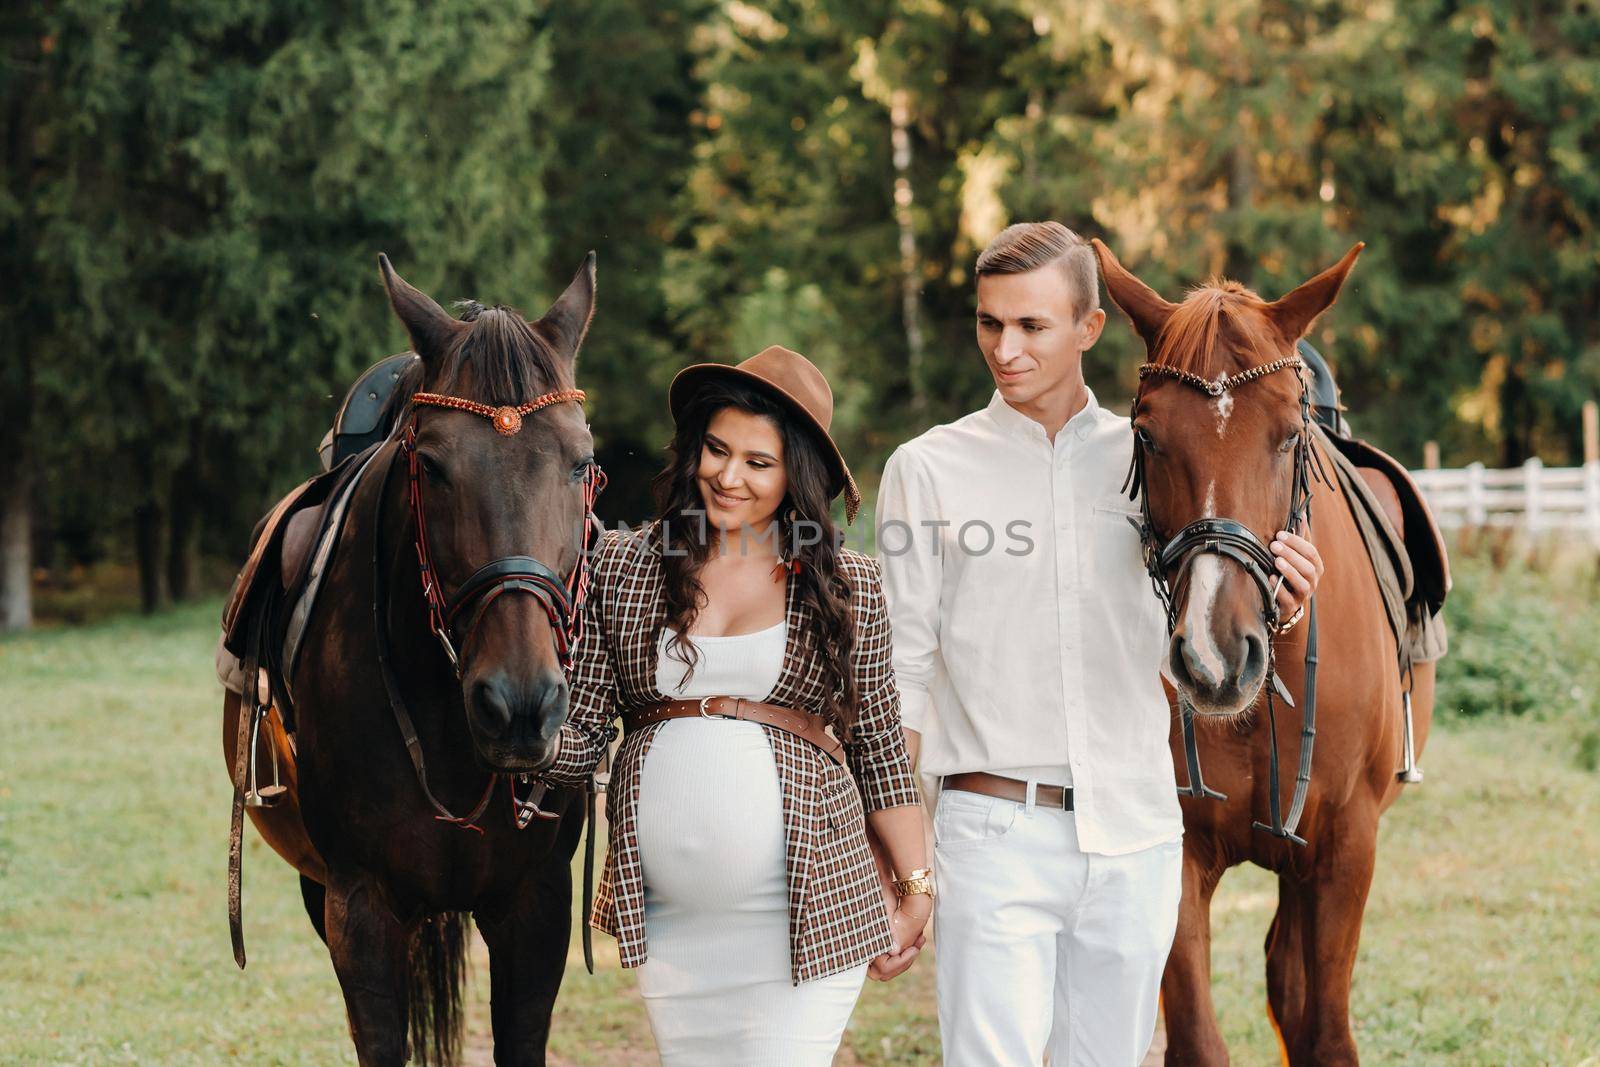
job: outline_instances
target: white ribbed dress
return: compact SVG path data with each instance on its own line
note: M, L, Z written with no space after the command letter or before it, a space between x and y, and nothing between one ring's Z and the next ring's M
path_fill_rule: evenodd
M791 977L785 846L780 788L770 746L759 724L726 720L676 719L658 726L641 771L637 832L644 878L647 960L639 969L639 985L664 1067L828 1067L865 980L866 965L795 986ZM684 662L667 652L672 631L662 632L656 686L668 699L723 695L763 701L779 681L787 627L781 624L746 635L692 638L700 654L693 678L683 686Z

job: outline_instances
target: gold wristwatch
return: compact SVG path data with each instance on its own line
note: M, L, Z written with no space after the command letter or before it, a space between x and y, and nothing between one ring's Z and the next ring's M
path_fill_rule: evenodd
M932 870L927 868L920 868L910 872L906 878L892 881L892 885L897 896L902 897L919 894L933 895Z

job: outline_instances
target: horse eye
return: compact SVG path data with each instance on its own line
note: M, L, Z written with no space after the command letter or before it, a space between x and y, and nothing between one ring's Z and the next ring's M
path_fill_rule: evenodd
M1292 451L1297 445L1300 439L1300 432L1292 433L1280 446L1279 452L1284 453Z
M421 469L424 475L431 481L443 484L448 484L449 480L441 464L427 453L419 453L418 456Z
M1140 447L1148 451L1153 452L1157 450L1153 439L1146 429L1142 427L1136 427L1135 432L1137 441Z

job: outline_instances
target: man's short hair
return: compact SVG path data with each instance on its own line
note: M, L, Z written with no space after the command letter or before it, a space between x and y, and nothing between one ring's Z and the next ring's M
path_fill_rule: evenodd
M975 268L976 276L1026 273L1057 262L1072 288L1072 307L1075 320L1100 307L1097 261L1091 245L1076 233L1057 221L1014 223L996 236L978 256Z

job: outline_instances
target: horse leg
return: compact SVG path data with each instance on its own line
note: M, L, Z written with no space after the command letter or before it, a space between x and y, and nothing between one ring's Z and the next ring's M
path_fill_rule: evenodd
M1166 1067L1193 1065L1227 1065L1229 1056L1217 1022L1210 986L1211 958L1210 908L1212 897L1225 868L1220 861L1197 850L1194 839L1187 835L1184 840L1183 884L1176 937L1162 978L1162 1009L1167 1034Z
M483 909L474 914L490 957L491 1013L495 1063L501 1067L544 1067L554 1003L563 977L571 933L571 872L559 849L537 866L503 911Z
M360 1067L389 1067L406 1063L407 1056L408 968L408 936L405 928L369 879L334 877L325 889L325 929L330 956L345 999L351 1034Z
M1303 886L1303 958L1306 981L1302 1033L1291 1048L1291 1064L1327 1067L1355 1066L1359 1061L1355 1041L1350 1028L1349 999L1364 909L1375 865L1376 812L1353 802L1338 825L1329 828L1309 879Z
M300 873L299 880L303 903L312 924L320 939L327 945L328 940L325 917L326 909L326 890L323 884Z
M1302 885L1279 875L1279 905L1265 940L1266 976L1269 1017L1279 1042L1280 1053L1283 1065L1293 1062L1289 1049L1297 1046L1304 1033L1304 1018L1306 978L1303 951L1304 926L1299 898L1304 891Z

